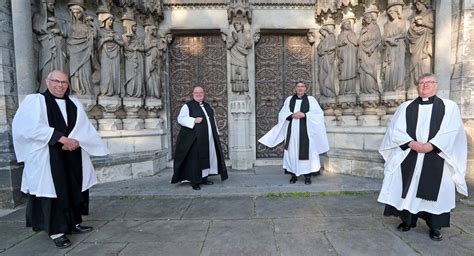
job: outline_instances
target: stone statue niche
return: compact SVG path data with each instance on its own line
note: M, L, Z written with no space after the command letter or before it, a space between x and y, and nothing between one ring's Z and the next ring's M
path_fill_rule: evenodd
M414 0L414 5L416 9L416 14L411 21L407 34L407 39L411 56L410 63L410 73L412 84L416 84L416 79L423 74L432 72L433 62L433 38L434 20L433 11L429 0Z
M388 20L384 25L383 43L384 49L382 72L384 83L384 92L404 91L405 71L405 54L406 48L405 44L406 28L406 23L402 16L402 8L403 2L398 2L389 3L387 11Z
M141 98L144 94L144 59L143 55L145 50L144 47L143 42L138 36L136 32L137 30L137 23L133 20L124 20L123 22L126 29L127 33L123 35L124 45L125 69L125 92L128 97L132 97Z
M252 40L249 33L244 30L244 26L241 22L237 22L233 24L234 30L231 35L227 39L227 48L230 52L231 77L232 91L240 93L249 92L248 79L248 70L247 57L249 53L249 50L252 46Z
M119 34L113 30L114 17L109 13L99 13L98 17L100 21L99 40L97 49L99 54L100 65L100 96L115 96L122 95L123 91L120 79L120 64L121 48L124 46L124 42Z
M61 70L67 73L66 67L66 44L65 40L67 36L66 32L66 24L55 17L55 0L44 0L40 2L39 11L33 15L33 30L39 43L38 62L38 74L37 78L39 85L38 91L42 92L46 90L46 78L49 73L54 70Z
M335 24L333 18L329 18L325 20L323 27L319 31L321 37L320 42L317 47L318 60L319 72L318 76L321 95L327 97L333 97L336 95L334 79L335 79L335 65L336 49Z
M357 65L357 61L358 39L353 29L353 24L355 21L355 16L351 13L353 15L348 15L344 17L341 23L341 31L337 39L338 55L339 63L338 61L339 77L339 95L350 95L356 93Z
M377 66L379 59L379 47L381 43L381 34L380 29L377 23L377 17L378 11L375 6L371 5L363 15L362 26L363 26L360 33L358 55L360 82L360 94L380 94L378 84Z
M67 45L69 56L69 69L71 84L71 88L73 92L79 95L93 95L92 72L92 57L94 49L94 40L98 33L89 25L85 23L85 8L79 1L75 1L68 4L71 17L70 33L67 41Z
M145 31L146 35L144 42L145 58L145 74L146 94L147 98L152 98L161 99L161 71L162 67L163 51L166 47L166 42L162 42L158 37L158 27L151 25L145 27Z

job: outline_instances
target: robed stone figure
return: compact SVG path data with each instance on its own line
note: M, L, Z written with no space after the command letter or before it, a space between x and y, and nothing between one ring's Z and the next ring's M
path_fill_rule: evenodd
M284 141L285 145L283 160L283 168L292 175L289 183L295 183L297 180L297 176L305 175L305 184L311 184L311 173L319 173L321 165L319 155L329 150L329 146L326 133L323 112L315 98L305 94L306 86L303 82L298 82L295 87L296 93L286 99L278 116L278 124L257 141L269 147L274 147Z
M193 89L193 100L189 101L182 107L178 116L178 122L181 126L177 139L174 160L174 173L171 183L175 183L183 181L189 181L194 190L200 190L200 184L209 185L214 183L206 178L210 175L215 175L220 174L222 181L226 180L228 176L223 153L221 147L213 109L207 102L204 102L204 92L203 88L198 86Z
M437 84L436 79L433 75L429 74L423 76L417 86L419 97L411 101L403 103L396 112L388 128L379 150L385 161L384 178L378 201L386 205L384 215L390 215L399 216L403 222L397 227L402 231L407 231L416 226L417 218L424 218L430 230L430 237L434 240L441 240L442 236L439 229L450 226L450 212L455 206L455 190L462 194L467 196L467 188L465 179L467 159L467 143L462 120L457 104L450 100L440 98L436 96Z

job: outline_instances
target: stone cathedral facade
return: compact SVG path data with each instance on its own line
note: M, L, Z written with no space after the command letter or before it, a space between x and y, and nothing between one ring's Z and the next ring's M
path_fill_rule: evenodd
M11 120L24 95L44 90L46 76L52 69L61 69L70 74L70 90L86 107L90 119L109 146L112 155L94 160L100 182L154 175L171 163L178 126L176 118L183 103L191 99L192 87L202 85L206 92L206 100L214 107L223 149L229 166L236 170L246 170L258 165L281 164L283 147L267 148L256 141L277 122L277 114L285 98L293 93L294 84L300 80L307 84L309 94L316 97L324 111L331 150L323 157L325 171L379 178L383 176L383 160L377 151L391 117L400 103L416 97L415 77L431 71L439 77L439 95L459 103L469 141L468 181L473 185L474 175L472 137L474 133L474 66L474 0L7 0L0 3L0 151L0 207L13 207L21 202L20 187L22 168L15 160L11 135Z

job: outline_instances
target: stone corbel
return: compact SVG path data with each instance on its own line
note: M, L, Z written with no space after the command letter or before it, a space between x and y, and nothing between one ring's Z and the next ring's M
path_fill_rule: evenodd
M311 30L309 32L308 30L306 37L307 35L307 39L310 45L313 45L315 42L316 41L316 37L317 33L315 31Z
M261 36L260 32L255 32L253 36L254 43L257 44L259 41L261 37Z
M249 0L231 0L229 4L229 7L227 11L228 15L228 20L229 24L233 23L234 18L239 17L241 17L247 20L250 25L252 21L252 8L251 8Z

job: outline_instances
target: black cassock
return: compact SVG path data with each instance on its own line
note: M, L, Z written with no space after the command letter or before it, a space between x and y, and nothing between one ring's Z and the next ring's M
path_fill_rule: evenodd
M45 98L49 126L55 129L49 143L49 150L51 170L53 181L57 196L56 198L37 197L33 195L28 195L28 199L26 211L26 225L36 231L44 230L50 235L61 233L69 234L74 226L82 222L81 215L88 215L89 194L87 190L81 193L82 187L82 161L81 148L71 151L66 151L62 150L63 143L57 142L61 136L68 136L76 124L77 108L67 95L65 99L68 123L66 124L54 96L47 90L42 94Z
M209 143L208 125L210 125L215 146L217 158L218 172L221 176L221 180L226 180L228 176L217 130L214 117L214 112L208 103L203 102L206 111L209 117L210 124L208 124L205 114L198 102L193 100L186 103L189 110L189 116L194 118L199 117L203 118L201 123L195 124L193 129L182 126L178 135L176 143L176 147L174 159L174 174L171 183L175 183L187 180L194 184L199 184L202 180L202 170L210 168Z

